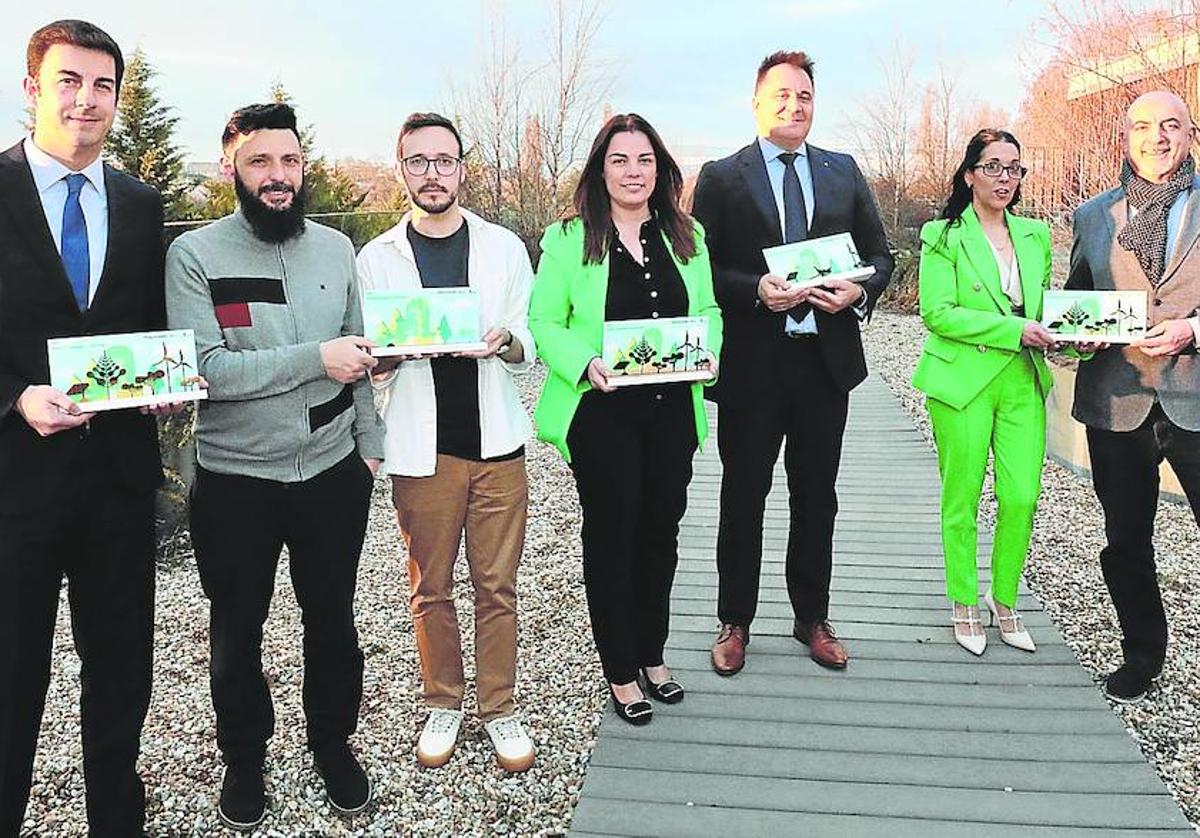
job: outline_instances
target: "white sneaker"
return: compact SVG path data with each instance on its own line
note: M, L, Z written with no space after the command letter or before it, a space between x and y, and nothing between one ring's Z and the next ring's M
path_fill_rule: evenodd
M426 767L434 768L442 766L451 758L457 742L458 735L463 718L463 711L440 708L431 708L430 712L418 741L416 756L419 763Z
M497 761L501 767L510 772L523 772L533 765L536 753L533 743L526 732L519 717L515 715L498 718L486 723L485 727L495 750Z

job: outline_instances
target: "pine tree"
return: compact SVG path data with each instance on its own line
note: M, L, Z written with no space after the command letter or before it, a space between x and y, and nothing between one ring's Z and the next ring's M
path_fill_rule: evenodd
M157 73L139 46L126 66L114 125L106 141L106 155L112 164L156 188L162 195L168 219L182 214L188 184L184 175L182 154L173 139L179 118L173 114L173 109L163 104L152 82Z
M638 342L631 349L629 355L635 361L643 368L651 362L657 354L656 350L647 342L643 335Z
M1074 327L1077 333L1079 325L1086 323L1090 316L1080 305L1076 300L1068 310L1063 313L1062 318L1069 324Z
M105 350L86 374L86 376L105 388L106 398L111 398L111 388L117 384L122 376L126 374L126 369L113 359Z

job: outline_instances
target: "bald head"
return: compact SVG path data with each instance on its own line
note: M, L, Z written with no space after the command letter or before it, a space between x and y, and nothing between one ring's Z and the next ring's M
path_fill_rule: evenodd
M1174 174L1188 157L1192 144L1195 130L1186 105L1180 97L1168 91L1160 90L1146 93L1135 99L1126 112L1124 128L1127 158L1135 173L1147 181L1157 183L1166 181Z

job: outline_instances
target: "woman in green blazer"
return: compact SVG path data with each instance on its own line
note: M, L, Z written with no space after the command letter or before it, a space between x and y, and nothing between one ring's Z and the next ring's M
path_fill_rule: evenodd
M990 449L993 456L998 509L991 560L992 584L984 599L1005 643L1033 653L1035 646L1014 606L1031 535L1045 447L1045 400L1052 383L1042 352L1055 341L1040 323L1043 293L1051 277L1051 237L1046 224L1012 214L1008 209L1018 201L1023 174L1018 140L1006 131L983 129L972 138L952 181L952 192L939 218L922 227L919 284L920 312L929 332L912 384L925 394L936 441L942 483L941 525L948 595L952 602L955 641L974 654L982 655L987 642L979 616L976 564L977 512Z
M602 356L604 321L691 315L707 317L709 362L714 374L723 330L702 229L679 208L682 174L652 127L636 114L611 117L595 139L574 195L575 216L546 230L530 304L529 325L549 372L534 415L539 437L554 444L571 465L581 502L584 576L593 633L617 715L634 725L649 722L653 711L638 680L639 672L651 697L667 703L679 702L685 694L662 659L669 623L669 599L677 558L677 528L684 512L693 454L708 434L700 383L646 384L615 389Z

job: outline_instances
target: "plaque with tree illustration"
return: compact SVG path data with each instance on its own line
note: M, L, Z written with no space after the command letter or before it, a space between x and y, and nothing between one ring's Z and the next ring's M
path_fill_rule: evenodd
M833 279L860 281L871 277L875 271L874 267L861 259L850 232L811 239L762 249L770 273L785 278L790 282L801 287L819 286Z
M471 288L420 288L409 291L381 290L365 290L362 303L366 336L378 346L371 353L378 356L440 355L488 348L482 340L478 294Z
M1129 343L1140 340L1146 335L1148 298L1145 291L1048 290L1044 294L1042 323L1060 342L1088 342Z
M707 347L708 319L704 317L672 317L666 318L606 321L604 326L603 359L611 372L609 382L615 386L711 380L710 355Z
M208 398L198 373L193 330L175 330L52 339L47 342L52 386L64 393L88 412L167 404Z

